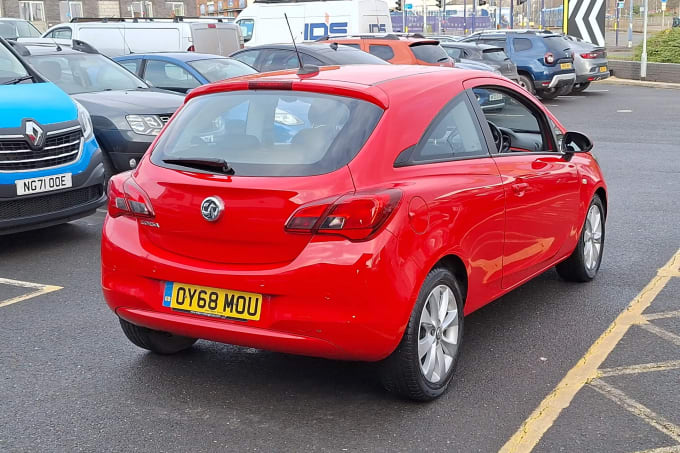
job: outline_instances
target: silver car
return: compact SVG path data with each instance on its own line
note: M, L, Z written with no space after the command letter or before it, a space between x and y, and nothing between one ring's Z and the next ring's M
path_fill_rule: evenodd
M519 82L519 76L517 72L517 67L508 57L503 48L486 44L459 42L440 42L440 44L451 58L455 59L457 67L459 62L472 60L492 67L509 79L517 83Z
M588 88L591 82L608 78L610 75L606 50L603 48L569 35L563 35L564 39L568 42L570 48L574 54L574 67L576 74L576 80L571 92L581 92Z

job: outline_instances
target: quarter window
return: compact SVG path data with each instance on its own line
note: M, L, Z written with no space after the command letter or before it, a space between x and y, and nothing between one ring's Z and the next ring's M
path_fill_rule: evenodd
M532 48L532 44L530 39L524 38L514 38L513 41L513 46L516 52L517 51L524 51L529 50Z
M393 50L390 46L386 45L369 45L369 53L370 53L386 61L391 60L395 55Z
M251 50L247 51L241 52L231 57L248 65L255 68L255 63L257 59L261 52L260 50Z
M411 158L411 163L422 163L444 161L457 159L489 156L484 140L473 112L468 103L463 99L459 99L445 109L436 119L414 152Z

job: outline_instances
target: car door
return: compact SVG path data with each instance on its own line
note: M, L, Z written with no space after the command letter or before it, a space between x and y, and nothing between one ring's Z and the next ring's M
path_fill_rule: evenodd
M435 117L418 143L400 153L394 164L395 172L411 208L409 215L413 227L401 232L400 243L405 247L416 247L403 252L408 256L440 257L452 254L461 257L468 265L468 293L465 312L472 311L493 299L501 292L502 260L505 220L505 198L502 180L496 165L489 152L489 143L482 131L473 106L466 93L462 92L451 100ZM425 220L417 218L425 212Z
M495 125L503 137L504 149L496 149L493 156L504 182L506 198L506 222L503 258L503 288L512 288L553 264L557 255L561 255L566 244L573 244L575 235L579 233L577 215L579 200L579 177L576 166L560 150L547 117L536 103L507 83L493 80L494 85L485 85L481 80L467 84L478 101L477 107L486 120L483 126L487 134L496 135L489 124Z

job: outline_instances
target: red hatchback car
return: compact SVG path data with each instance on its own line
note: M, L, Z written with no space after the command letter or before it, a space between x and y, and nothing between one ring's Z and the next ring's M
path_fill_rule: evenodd
M276 351L345 360L380 361L382 379L387 389L412 399L429 401L443 393L452 377L462 338L463 317L553 266L566 280L589 281L597 275L603 253L607 194L602 174L590 151L592 144L583 134L567 132L541 103L509 80L486 73L425 66L352 66L323 68L315 74L299 75L295 72L264 74L204 86L193 90L134 171L112 177L109 188L109 203L102 244L102 286L107 303L119 318L125 335L136 345L164 355L190 348L197 338ZM480 103L501 97L505 102L503 111L485 112Z

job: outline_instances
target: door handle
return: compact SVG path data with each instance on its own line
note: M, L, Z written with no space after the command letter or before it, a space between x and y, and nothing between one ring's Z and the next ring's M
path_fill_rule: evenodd
M529 186L529 184L527 183L514 183L516 184L512 184L512 187L514 192L517 196L522 197Z

